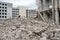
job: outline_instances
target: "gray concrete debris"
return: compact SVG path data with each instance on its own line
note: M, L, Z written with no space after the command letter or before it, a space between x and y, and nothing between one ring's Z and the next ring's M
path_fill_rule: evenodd
M57 38L55 39L60 40L60 29L56 28L58 29L54 28L55 25L48 23L40 21L34 20L34 19L20 18L21 19L16 20L18 19L12 19L4 20L0 20L0 40L51 40L52 39L53 40L53 38ZM57 29L53 31L57 31L58 32L53 33L52 29L53 30L53 29ZM53 35L54 35L54 36L53 37Z

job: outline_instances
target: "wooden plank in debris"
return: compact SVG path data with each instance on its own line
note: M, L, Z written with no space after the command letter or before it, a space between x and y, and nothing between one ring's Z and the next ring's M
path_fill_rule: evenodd
M38 12L41 17L44 22L45 20L42 15L41 16L39 9Z

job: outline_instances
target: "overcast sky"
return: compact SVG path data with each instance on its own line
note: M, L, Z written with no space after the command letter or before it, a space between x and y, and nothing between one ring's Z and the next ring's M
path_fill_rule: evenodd
M20 6L24 6L28 8L34 8L32 9L36 8L36 0L0 0L1 1L12 3L13 3L14 8L15 7Z

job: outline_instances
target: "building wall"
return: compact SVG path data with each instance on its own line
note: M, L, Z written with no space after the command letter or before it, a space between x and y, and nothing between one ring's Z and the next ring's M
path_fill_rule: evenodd
M37 11L35 10L27 10L26 13L27 16L25 17L31 18L35 18L37 15Z
M22 17L26 17L26 8L22 6L20 6L19 9L19 15Z
M39 10L41 10L41 1L40 0L36 0L36 5L37 5Z
M12 17L14 18L18 16L19 14L19 8L12 8Z
M59 9L60 7L60 0L59 1Z
M0 16L0 19L7 19L12 18L12 4L11 3L1 2L0 3L0 8L1 6L0 11L1 9L0 14L1 12Z
M52 5L52 0L37 0L39 1L36 0L36 4L38 5L38 9L41 10L45 10L43 9L47 10L45 9L50 9L50 8Z
M59 11L58 11L58 5L60 7L60 0L54 0L52 1L52 0L39 0L39 4L41 4L41 5L38 5L38 8L40 10L40 13L43 13L43 16L45 20L48 17L48 14L46 18L46 15L48 13L51 16L48 18L48 21L50 19L50 20L54 20L54 22L56 22L56 24L59 24ZM53 10L50 10L51 9L54 7L55 7ZM52 5L52 2L53 2L53 5ZM41 8L43 8L41 9ZM47 10L49 10L47 11ZM48 12L48 11L50 11ZM42 6L42 7L41 7ZM42 10L42 11L41 11ZM55 10L55 11L54 11ZM50 14L51 14L51 15Z

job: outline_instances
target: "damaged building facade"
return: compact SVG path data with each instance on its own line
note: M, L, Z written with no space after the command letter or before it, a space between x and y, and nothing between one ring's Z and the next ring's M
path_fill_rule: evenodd
M36 2L38 6L39 14L41 14L45 21L49 21L48 20L55 22L56 24L60 24L60 0L36 0Z
M12 5L14 4L5 2L0 2L0 19L7 19L12 18Z
M34 8L33 10L31 9L27 9L26 12L26 17L29 18L35 18L37 16L37 12Z

